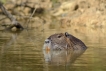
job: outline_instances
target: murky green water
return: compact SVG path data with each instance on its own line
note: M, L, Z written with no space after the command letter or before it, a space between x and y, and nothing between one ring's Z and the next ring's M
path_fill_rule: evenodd
M71 33L75 36L79 38L85 43L88 48L85 52L81 51L79 52L77 51L74 53L63 51L55 51L51 53L43 51L42 48L43 44L45 39L52 34L56 33L57 32L63 32L67 30L62 31L58 30L47 30L44 32L37 30L31 30L27 31L25 30L19 33L15 33L5 32L0 31L0 71L106 71L106 42L105 38L106 39L105 35L103 36L88 34L86 35L81 33L75 32L70 32L72 31L68 32ZM51 56L52 53L52 58ZM45 62L48 61L50 62ZM52 59L49 59L50 58ZM50 60L52 61L49 61Z

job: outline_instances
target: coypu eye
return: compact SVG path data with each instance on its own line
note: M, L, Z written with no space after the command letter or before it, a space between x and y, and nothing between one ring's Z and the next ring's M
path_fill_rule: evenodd
M62 36L60 35L56 36L59 38Z

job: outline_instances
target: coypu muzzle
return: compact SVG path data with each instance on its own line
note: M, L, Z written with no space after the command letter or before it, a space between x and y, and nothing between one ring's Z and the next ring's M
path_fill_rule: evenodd
M44 43L43 49L46 49L48 52L50 50L51 44L50 40L47 38Z
M50 43L49 39L46 39L45 42L46 44Z

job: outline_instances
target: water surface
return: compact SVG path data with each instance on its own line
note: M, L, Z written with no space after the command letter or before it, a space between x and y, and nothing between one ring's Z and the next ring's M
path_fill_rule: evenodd
M48 52L44 52L42 49L44 42L45 39L52 34L60 32L63 32L67 31L67 30L48 30L42 32L42 31L35 29L33 30L25 30L19 33L5 32L0 31L0 71L105 71L106 69L106 43L105 45L106 40L104 39L106 39L105 35L100 35L88 34L88 32L85 33L85 34L74 31L69 30L68 29L68 33L72 34L80 39L85 43L88 48L84 53L81 53L81 55L77 54L73 55L73 56L69 54L70 55L66 56L65 52L54 52L55 53L61 54L63 53L63 55L59 55L56 57L54 53L54 57L52 57L52 62L47 62L45 61L45 57L44 53L49 54ZM56 63L56 59L57 57L57 61ZM67 58L67 62L66 60L65 58Z

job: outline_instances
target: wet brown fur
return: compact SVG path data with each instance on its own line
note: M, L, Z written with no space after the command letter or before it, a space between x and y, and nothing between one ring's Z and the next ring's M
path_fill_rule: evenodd
M57 44L57 45L62 47L66 49L78 49L81 48L79 49L85 48L83 49L87 48L83 42L77 38L69 34L69 37L66 37L64 33L60 33L58 34L54 34L49 37L49 38L53 45L52 46L55 44ZM65 46L66 45L68 46Z

